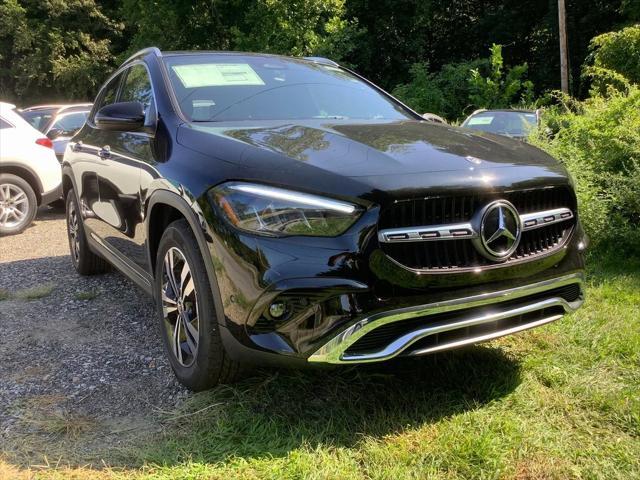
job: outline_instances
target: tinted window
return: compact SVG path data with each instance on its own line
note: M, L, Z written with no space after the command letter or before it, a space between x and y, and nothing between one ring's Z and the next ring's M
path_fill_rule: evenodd
M128 69L127 74L121 93L119 101L123 102L132 101L137 101L143 104L146 116L148 114L153 100L153 95L150 80L146 69L142 64L137 64Z
M399 119L414 118L405 109L357 77L338 67L288 58L224 54L165 56L171 82L183 114L192 121L217 121L259 119Z
M39 131L44 132L57 111L54 107L50 109L39 109L35 110L18 112L22 118L24 118L28 123Z
M88 112L78 112L64 115L58 118L52 126L51 129L59 129L65 132L74 132L78 130L82 127L85 122Z
M103 91L101 97L98 102L96 112L102 107L116 102L118 90L119 85L122 78L122 73L112 79L106 86Z
M0 129L14 128L13 127L13 125L12 125L4 119L0 118Z
M520 112L516 111L510 112L492 111L488 111L473 115L464 122L463 127L484 131L491 133L516 136L526 136L532 128L536 126L537 118L535 112Z

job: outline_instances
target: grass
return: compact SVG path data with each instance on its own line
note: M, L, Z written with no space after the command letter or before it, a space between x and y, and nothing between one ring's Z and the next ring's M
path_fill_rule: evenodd
M100 292L96 289L91 289L93 290L83 291L79 291L74 293L74 298L75 300L84 301L89 301L94 299L98 297Z
M344 370L263 372L235 386L194 395L179 411L163 413L164 432L140 445L130 445L119 453L122 463L112 469L70 468L49 465L40 470L23 470L0 460L0 476L33 475L37 478L128 478L173 479L219 478L350 479L368 478L503 479L640 478L640 260L599 258L590 266L587 304L579 312L549 326L462 351L372 367Z
M42 285L20 290L11 295L7 298L15 298L15 299L28 301L43 298L48 296L54 291L55 287L55 283L47 283Z

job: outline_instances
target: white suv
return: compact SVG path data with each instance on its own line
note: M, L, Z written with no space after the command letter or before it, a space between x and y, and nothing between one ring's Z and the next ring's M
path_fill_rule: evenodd
M0 102L0 236L19 233L29 225L35 216L38 206L51 203L61 198L61 168L56 158L51 140L28 124L15 110L15 106L7 103Z

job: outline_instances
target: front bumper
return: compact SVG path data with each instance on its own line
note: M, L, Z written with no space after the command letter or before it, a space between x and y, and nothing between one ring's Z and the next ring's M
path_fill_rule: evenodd
M308 362L321 363L348 364L384 361L402 354L415 356L440 351L489 340L539 326L556 320L580 307L584 300L583 277L582 272L564 276L515 288L384 312L363 318L331 339L308 358ZM388 336L388 341L377 341L378 348L372 348L370 341L368 350L351 350L359 341L389 325L402 323L413 319L420 319L423 326L416 326L414 322ZM568 298L560 294L562 287L576 286L576 293L566 290L572 296Z
M335 238L280 239L258 238L228 229L223 223L213 224L211 251L224 308L221 325L230 339L224 346L234 343L238 360L284 364L346 364L382 361L399 356L419 355L484 341L549 323L581 306L584 294L583 283L585 236L579 224L568 242L550 254L516 265L450 274L419 274L398 266L381 251L375 234L378 212L371 210L353 229L354 234ZM269 307L276 302L286 302L290 313L281 319L269 318ZM571 296L559 290L573 287Z

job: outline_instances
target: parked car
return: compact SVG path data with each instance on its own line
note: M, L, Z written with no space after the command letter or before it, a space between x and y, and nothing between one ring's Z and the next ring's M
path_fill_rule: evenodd
M35 216L38 206L51 203L61 198L61 169L54 153L51 140L28 124L16 111L14 105L0 102L0 236L19 233L29 225Z
M462 123L462 127L515 138L520 139L526 139L532 129L539 125L540 115L540 110L528 110L506 109L504 110L478 110L473 113Z
M91 109L92 103L79 103L81 104L57 105L43 105L30 107L20 110L20 114L24 118L35 128L39 130L52 140L55 153L61 162L67 144L69 140L84 124Z
M427 121L360 76L331 61L256 54L196 52L161 52L154 47L134 54L104 83L84 127L74 136L65 153L63 171L71 259L79 274L96 274L114 265L154 298L165 347L177 379L194 391L233 380L243 363L338 364L348 365L423 355L483 341L550 323L583 303L583 251L587 242L579 222L574 191L567 171L549 155L525 143L497 136L489 142L479 134Z

